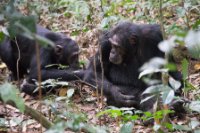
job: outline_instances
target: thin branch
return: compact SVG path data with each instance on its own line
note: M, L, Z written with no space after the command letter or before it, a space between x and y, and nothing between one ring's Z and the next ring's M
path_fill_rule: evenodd
M104 79L104 70L102 58L102 54L101 45L100 47L100 51L101 49L100 56L100 61L102 73L101 72L102 76L101 74L102 79L100 80L102 80L101 91L101 105L103 105L103 93Z
M101 11L104 12L103 7L103 0L100 0L101 4L100 5Z
M163 16L162 7L163 0L159 0L159 4L160 16L160 21L161 29L163 37L163 39L166 39L166 34L165 32L163 20L164 20ZM165 85L167 85L169 81L169 75L164 73L162 73L162 83ZM157 119L158 125L161 121L161 123L165 123L169 121L169 115L165 113L162 115L164 115L162 119L163 120ZM162 109L167 110L169 109L168 105L162 105L161 100L160 96L159 98L158 96L158 109ZM168 56L170 55L165 54L165 58L168 62L169 58ZM155 120L156 122L156 119Z
M19 70L19 62L21 58L21 53L18 42L16 38L17 37L14 37L16 46L17 47L18 55L17 62L16 63L17 77L17 85L20 89L20 83ZM10 122L9 121L9 123L10 123ZM12 131L12 130L11 129L11 131Z
M41 68L40 53L40 48L38 42L37 44L36 36L35 38L36 42L35 46L36 52L36 56L37 66L38 80L39 94L39 98L40 102L42 99L42 91L41 84L42 80L41 75ZM42 108L41 105L40 103L39 110L41 111ZM42 123L42 117L40 120L40 123ZM42 133L42 126L40 129Z
M29 116L30 116L37 121L44 127L47 129L51 128L53 125L53 123L47 120L46 117L44 117L41 113L36 110L35 110L30 107L26 105L25 104L25 109L24 114L28 115ZM4 104L8 104L16 108L17 108L14 102L10 101L9 101ZM0 97L0 101L2 101L3 102L1 98Z
M97 88L96 91L97 99L97 103L100 103L99 98L100 100L99 93L98 87L100 86L98 86L97 75L96 65L96 61L94 57L93 61L94 69L95 74L94 72L95 76L96 88ZM98 108L99 110L99 105Z
M190 11L189 11L186 9L184 7L185 0L182 0L183 5L181 6L184 8L185 12L185 16L186 20L184 20L184 22L187 26L187 30L191 29L190 28L189 19Z
M53 125L53 123L52 123L45 118L47 117L45 117L39 112L26 105L25 106L25 114L29 115L30 116L37 121L41 123L40 124L44 127L48 129L52 127Z
M162 6L162 2L164 1L160 0L159 1L159 10L160 14L159 19L160 17L160 23L162 34L164 39L166 39L166 35L164 27L163 19Z
M21 58L21 54L18 43L16 37L13 39L15 39L15 43L17 48L18 54L18 56L16 64L17 73L18 87L20 86L19 78L20 80L19 75L19 62Z

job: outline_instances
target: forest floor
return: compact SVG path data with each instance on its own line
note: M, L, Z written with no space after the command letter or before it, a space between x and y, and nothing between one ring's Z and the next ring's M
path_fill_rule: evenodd
M103 98L103 104L98 102L96 94L91 88L85 85L83 86L79 83L73 83L75 91L76 90L66 107L66 101L56 99L57 97L66 95L66 90L70 89L72 88L62 88L58 90L56 94L51 94L44 96L41 101L38 97L33 97L23 93L19 94L24 98L25 104L31 107L36 110L39 110L45 117L51 121L56 116L53 116L49 106L44 102L49 99L55 102L55 110L61 112L65 110L72 112L77 114L82 113L86 114L88 123L96 125L104 125L113 133L118 133L120 129L120 124L118 119L112 118L108 116L104 116L103 118L98 118L97 115L99 112L104 110L108 107L105 102L105 98ZM5 127L0 127L0 133L8 132L13 133L22 133L20 132L28 133L45 131L45 128L41 128L41 124L33 119L31 117L21 113L19 110L9 105L6 105L0 102L0 125L4 122ZM80 57L81 61L87 62L90 57L95 54L98 49L98 43L99 29L94 29L85 33L81 34L77 37L73 39L75 39L79 45L81 50ZM39 23L43 26L52 28L51 25L55 24L58 29L63 29L57 32L61 32L69 36L71 32L64 26L71 22L62 16L54 19L48 16L44 9L44 13L40 14L42 19ZM192 62L189 67L189 73L188 81L197 88L200 88L200 65L198 65L198 68L194 68L195 64L200 63L200 62ZM134 126L133 133L148 133L153 132L152 125L147 126L143 126L142 121L137 121ZM7 80L9 76L9 72L5 64L0 61L0 84ZM188 118L192 118L200 120L199 115L195 116L193 115L187 114L184 119L178 120L175 118L172 123L177 123L181 125L187 124L189 120ZM172 19L168 19L166 23L170 24L171 26L174 22L179 23L183 23L183 19ZM193 99L195 94L196 95L200 93L200 90L191 91L189 94L188 98ZM21 6L20 11L27 15L27 8ZM67 130L66 133L74 133L70 130ZM2 121L1 122L1 118L6 119L6 121Z
M102 104L97 102L97 97L95 92L91 88L87 86L83 86L78 83L73 83L75 90L76 90L73 96L70 100L70 104L66 107L66 102L61 100L56 102L56 109L59 111L68 110L74 113L82 113L86 114L88 123L96 125L103 125L107 127L111 132L115 133L119 132L120 127L119 120L105 116L101 119L97 117L97 113L105 109L106 109L107 105L104 101L102 106ZM12 133L16 132L41 132L41 126L40 123L31 118L19 112L19 110L9 105L6 105L0 102L0 118L3 118L7 120L6 123L5 131L12 132ZM21 93L20 95L24 98L25 104L31 107L36 110L40 110L44 116L46 116L50 121L52 118L49 106L44 104L45 99L53 99L55 100L57 96L61 96L66 95L66 90L71 88L62 88L56 92L58 93L43 96L42 101L37 98L39 97L34 97ZM134 126L134 132L143 133L152 132L152 125L147 126L143 126L142 122L138 120ZM192 73L189 75L188 79L197 89L200 85L200 73L197 71L192 71L195 69L191 69ZM10 72L8 70L5 64L2 61L0 64L0 83L4 83L2 82L9 78L8 77ZM83 49L84 53L80 58L84 59L89 58L84 55L90 55L96 51L97 48L93 47L89 47L91 48L87 48L87 51ZM174 119L173 123L184 124L188 122L188 117L197 117L192 115L192 116L188 114L184 119L180 120ZM191 100L195 94L191 90L190 96ZM70 130L65 133L73 133ZM4 131L1 127L0 133ZM42 131L46 131L43 127ZM105 98L102 100L105 101ZM92 45L95 46L97 45Z

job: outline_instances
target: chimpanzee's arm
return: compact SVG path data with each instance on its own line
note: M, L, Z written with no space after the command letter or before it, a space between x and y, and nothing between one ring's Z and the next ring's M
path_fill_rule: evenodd
M54 64L58 64L60 63L58 58L55 54L55 52L53 48L41 48L40 51L40 65L42 81L44 80L51 79L58 79L66 81L77 80L83 77L83 72L77 72L76 74L71 70L73 69L68 68L64 70L60 70L55 68L47 68L48 65ZM32 58L30 66L30 71L28 79L29 83L30 81L31 83L32 79L37 79L38 77L37 62L36 55Z
M110 89L112 85L112 83L107 80L106 77L103 77L103 83L102 81L102 77L101 73L96 72L94 71L90 68L88 68L85 72L84 78L84 82L88 83L96 87L92 89L99 89L99 93L102 88L105 95L110 95L110 91L109 87Z
M58 79L64 81L69 81L83 79L84 71L82 70L78 70L74 72L72 71L66 70L50 69L42 69L41 72L42 81L49 79ZM29 77L29 81L33 79L37 79L38 77L37 71L33 72L30 72Z
M92 89L98 89L100 93L102 88L103 89L103 93L106 97L107 99L107 103L112 105L120 107L124 106L128 106L130 107L135 106L133 107L138 106L138 99L136 99L132 94L121 92L125 90L124 89L127 89L127 87L119 86L113 84L109 81L105 75L109 70L109 63L105 62L104 61L103 67L104 75L102 79L102 72L101 63L98 56L98 52L93 59L94 60L97 62L95 63L94 64L92 60L90 60L90 63L84 74L84 81L96 87ZM131 91L127 90L126 91L130 92ZM96 66L93 65L95 64ZM128 88L131 89L133 88ZM121 88L125 88L123 89Z
M129 88L129 90L123 90L128 88L127 87L123 87L125 88L123 89L122 90L123 86L119 86L115 85L108 81L106 77L103 78L103 83L102 80L102 74L97 72L97 76L95 78L95 71L92 71L92 69L88 69L85 73L84 81L88 83L93 85L97 87L92 89L98 89L100 93L102 88L103 89L103 93L106 97L107 99L107 103L111 105L113 105L119 107L124 107L122 106L131 107L135 106L133 107L139 106L139 103L140 99L138 99L130 93L130 96L128 92L127 94L121 91L126 91L131 92L131 89L133 89L133 88Z
M56 69L52 69L46 70L45 69L41 70L41 72L42 82L43 80L52 79L58 79L64 81L69 81L83 79L84 71L82 70L76 71L72 72L74 71L60 70ZM34 91L38 86L33 83L33 79L36 79L37 81L38 77L37 72L33 73L34 72L30 73L28 79L28 83L27 81L21 85L21 91L25 92L26 94L33 95L37 94L38 93L33 93ZM44 93L48 92L48 91L53 88L45 88L41 91Z

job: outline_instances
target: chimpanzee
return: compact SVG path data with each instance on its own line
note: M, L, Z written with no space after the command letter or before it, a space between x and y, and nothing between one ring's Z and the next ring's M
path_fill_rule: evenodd
M78 78L74 76L71 71L79 68L79 58L78 60L79 52L79 48L76 42L71 39L63 34L59 33L55 33L49 30L38 25L37 26L37 34L50 40L55 44L55 47L49 47L51 46L44 47L40 47L41 73L42 80L50 79L51 78L55 79L60 78L63 80L68 80L74 79ZM0 45L0 55L1 59L5 62L9 69L12 73L12 78L16 80L17 78L17 61L19 56L18 47L20 51L20 59L18 64L19 72L19 78L23 78L24 74L28 74L28 82L31 83L33 82L32 79L37 79L37 70L36 51L35 46L36 42L26 37L21 35L17 35L16 37L11 39L7 37ZM68 67L68 68L64 70L60 70L56 67L53 65L58 64L69 66ZM34 91L33 90L27 86L22 90L30 94ZM51 68L47 66L53 64Z
M85 81L95 86L100 90L102 87L104 93L107 98L107 103L119 107L128 107L143 108L140 104L142 92L148 87L141 79L138 79L139 73L139 68L146 62L150 59L154 57L164 57L164 53L159 50L157 46L163 39L160 29L159 25L153 24L155 25L147 24L138 25L128 22L122 22L110 30L103 33L99 40L100 46L100 50L96 54L90 61L90 63L85 73L84 80ZM179 77L178 75L174 78Z

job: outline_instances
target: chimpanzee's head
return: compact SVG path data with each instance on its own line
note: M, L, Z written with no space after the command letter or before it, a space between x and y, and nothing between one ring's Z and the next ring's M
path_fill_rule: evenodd
M138 26L128 22L123 22L121 23L120 23L115 27L111 30L110 34L109 39L108 39L112 47L110 52L109 59L111 63L118 65L123 63L124 62L128 61L130 57L127 57L133 55L137 50L137 46L139 42L139 40L140 30Z
M58 64L67 65L73 68L78 68L79 64L79 47L77 43L73 40L69 38L62 34L56 33L49 33L45 36L49 39L53 42L54 42L55 45L54 50L54 54L56 58L54 59L56 60Z

